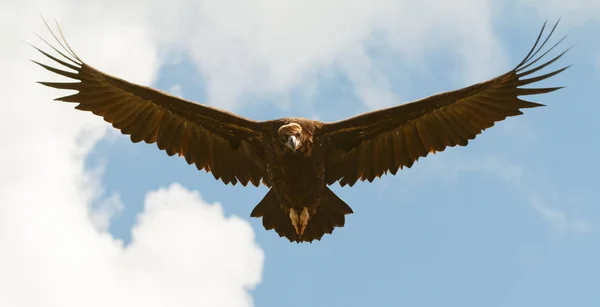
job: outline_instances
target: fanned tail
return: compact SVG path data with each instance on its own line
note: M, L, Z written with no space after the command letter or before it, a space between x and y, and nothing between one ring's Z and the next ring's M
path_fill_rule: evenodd
M335 227L343 227L345 223L345 215L353 213L352 209L332 191L327 186L321 197L321 201L317 213L311 217L303 235L298 237L289 217L281 207L273 189L271 189L253 210L250 217L258 218L262 217L263 225L266 230L274 229L278 233L280 237L285 237L292 242L310 242L321 239L325 233L331 234Z

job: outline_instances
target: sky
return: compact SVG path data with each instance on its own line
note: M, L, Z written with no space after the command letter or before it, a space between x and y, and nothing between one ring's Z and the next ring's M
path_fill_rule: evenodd
M598 306L600 299L600 191L597 184L600 122L596 119L600 108L600 4L597 0L423 1L398 0L220 1L192 0L148 1L0 0L1 73L0 135L0 271L0 307L159 306L357 306L379 305L493 307L518 306ZM296 115L330 122L377 108L398 104L489 79L511 69L527 54L545 19L552 23L562 16L553 41L569 33L562 47L576 46L552 67L574 66L542 84L566 88L534 99L546 105L495 125L464 147L450 149L418 161L412 168L355 187L331 188L355 210L343 227L311 244L292 244L248 215L268 189L226 185L177 157L169 157L152 145L134 144L97 117L53 100L65 94L34 83L40 80L61 81L29 61L45 59L25 43L42 44L33 33L51 38L39 16L58 21L69 43L83 60L104 72L259 120Z

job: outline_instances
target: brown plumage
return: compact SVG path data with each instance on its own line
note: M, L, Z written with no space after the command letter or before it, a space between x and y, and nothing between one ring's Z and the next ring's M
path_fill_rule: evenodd
M522 87L551 77L565 70L568 66L537 77L528 77L559 59L566 51L546 62L533 66L562 40L538 56L556 27L557 23L545 40L539 45L546 23L529 54L513 69L493 79L454 91L445 92L406 104L363 114L337 122L327 123L300 118L286 118L260 122L244 118L228 112L175 97L154 89L134 84L102 72L86 64L70 48L63 37L64 44L54 36L65 52L51 46L64 60L33 47L71 72L35 62L48 70L77 81L67 83L39 82L53 88L79 91L74 94L56 99L61 101L78 103L75 108L96 114L130 137L132 142L154 143L168 154L182 156L188 163L212 173L215 178L234 185L239 181L244 187L249 183L259 187L260 182L271 189L251 213L251 217L261 217L266 230L273 229L293 242L311 242L345 224L345 214L351 214L353 210L327 187L337 181L342 185L352 186L357 180L372 180L389 172L394 175L400 167L410 167L421 157L458 145L464 146L484 130L507 117L523 114L519 109L543 106L537 103L521 100L518 96L540 94L555 91L560 87L526 88Z

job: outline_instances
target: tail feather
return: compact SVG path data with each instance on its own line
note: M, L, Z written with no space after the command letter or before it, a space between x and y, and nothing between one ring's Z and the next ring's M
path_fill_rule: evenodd
M316 214L311 217L303 235L298 237L289 217L281 207L273 189L271 189L253 210L250 217L262 218L263 225L267 231L273 229L278 233L280 237L285 237L292 242L310 242L321 239L325 233L331 234L335 227L343 227L345 223L345 215L353 213L351 208L328 188L326 187L321 199L320 205Z
M271 188L265 196L253 210L250 215L252 217L258 218L262 217L262 222L265 229L268 230L274 229L280 236L284 236L289 239L296 235L295 230L289 218L285 213L280 206L275 193Z

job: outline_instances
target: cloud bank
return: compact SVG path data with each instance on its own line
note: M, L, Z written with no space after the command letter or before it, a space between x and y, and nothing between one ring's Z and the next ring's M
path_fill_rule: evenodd
M4 143L0 156L0 272L0 306L56 306L64 307L87 306L166 306L174 303L178 306L253 306L249 291L262 280L263 252L255 243L254 234L248 222L232 217L225 217L219 204L206 204L197 192L190 192L178 185L148 193L143 210L133 230L132 243L126 247L105 230L110 222L110 217L123 207L118 195L103 195L101 182L102 166L92 170L84 168L86 156L106 133L109 125L89 114L74 111L71 106L50 100L61 94L33 82L56 77L31 63L29 59L43 59L22 41L40 42L34 39L33 32L49 37L33 6L59 20L70 41L79 42L76 50L97 65L113 73L143 84L151 83L160 64L156 45L147 26L127 16L110 15L107 20L99 21L110 7L88 10L83 10L84 3L57 1L49 8L42 2L29 1L11 4L9 9L2 8L2 49L0 59L2 92L0 134Z

